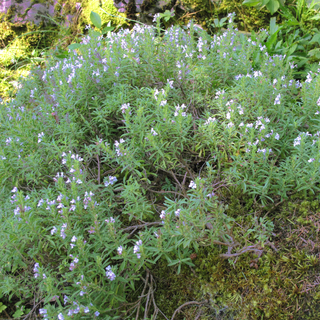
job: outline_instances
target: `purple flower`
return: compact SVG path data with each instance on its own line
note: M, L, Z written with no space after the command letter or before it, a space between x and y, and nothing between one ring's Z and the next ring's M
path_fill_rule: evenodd
M106 276L109 280L113 281L116 277L116 276L112 270L110 265L106 267Z
M39 309L39 313L44 315L45 316L46 316L47 310L48 309Z
M110 180L105 182L105 186L108 187L109 185L113 185L116 181L117 183L117 178L113 176L109 176L108 179Z
M109 218L111 219L108 219L104 220L108 223L114 223L115 221L116 220L112 217Z
M91 234L95 233L95 227L93 227L91 226L89 231L87 231Z

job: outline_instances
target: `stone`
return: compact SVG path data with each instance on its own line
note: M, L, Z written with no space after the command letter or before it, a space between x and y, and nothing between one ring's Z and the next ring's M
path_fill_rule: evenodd
M38 26L42 21L46 25L53 22L49 19L44 17L48 15L53 17L55 13L55 6L60 2L57 0L42 1L20 0L2 0L0 6L0 17L4 18L11 23L20 25L28 23L32 23ZM73 16L71 15L67 18L70 23ZM7 17L4 16L7 15Z

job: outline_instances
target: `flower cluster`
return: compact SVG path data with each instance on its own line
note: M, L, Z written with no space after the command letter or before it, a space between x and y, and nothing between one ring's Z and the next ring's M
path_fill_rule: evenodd
M79 261L78 256L77 257L76 256L70 264L69 270L71 271L75 269L76 268ZM70 256L71 257L73 258L73 256L71 253Z
M140 248L142 244L142 240L141 239L137 241L133 249L133 251L136 255L137 253L137 258L139 259L141 258L141 254L138 252L140 252Z
M115 280L116 276L114 272L113 272L111 267L109 264L106 268L106 277L111 281Z
M189 185L189 188L196 189L197 186L195 182L193 181L191 181Z
M113 185L116 181L117 183L117 178L113 176L109 176L107 181L105 182L105 186L108 187L109 185Z
M183 103L180 107L180 105L177 105L175 108L174 116L177 117L179 114L180 112L182 116L185 117L187 116L186 112L182 111L187 108L186 107Z
M118 157L126 155L127 154L120 149L122 149L122 145L125 141L125 140L121 138L118 143L118 141L115 141L114 145L115 147L116 152Z

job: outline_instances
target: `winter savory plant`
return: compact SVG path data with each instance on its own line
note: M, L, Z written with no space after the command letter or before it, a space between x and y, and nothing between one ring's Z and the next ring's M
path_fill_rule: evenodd
M136 24L132 30L124 30L104 36L92 29L64 59L51 58L44 69L34 68L29 77L21 80L21 88L14 99L2 104L0 110L1 251L0 258L0 292L10 298L14 297L25 304L36 299L35 307L28 314L41 314L44 319L110 319L129 318L133 311L142 320L142 301L156 315L166 313L158 308L153 294L151 270L162 259L179 273L182 265L193 266L190 255L202 246L222 246L221 256L233 263L245 252L260 257L266 245L270 245L273 226L268 217L260 218L249 212L246 218L228 215L228 204L222 195L225 188L238 188L264 206L270 204L275 196L285 199L293 192L319 192L320 140L320 70L310 73L304 83L292 79L292 72L295 66L283 56L270 56L264 44L268 32L262 30L255 38L242 35L235 29L230 14L228 31L212 37L191 22L184 28L174 26L162 33L159 27L161 16L157 16L158 28ZM127 305L127 299L137 290L136 283L143 278L144 284L136 304Z

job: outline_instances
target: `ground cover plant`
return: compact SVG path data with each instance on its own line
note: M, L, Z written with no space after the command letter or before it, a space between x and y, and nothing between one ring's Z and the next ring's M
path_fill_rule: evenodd
M9 316L28 319L40 314L45 319L180 319L211 318L258 319L265 316L283 320L300 314L297 304L302 304L304 316L314 316L316 311L310 304L310 295L318 297L319 271L317 237L319 230L317 223L320 155L319 150L320 78L318 69L309 72L305 82L293 79L295 65L283 55L269 55L264 42L268 35L265 29L250 38L240 33L231 22L235 15L229 14L227 32L211 36L192 22L184 28L173 26L165 31L160 28L160 15L154 18L155 27L136 24L132 30L121 30L104 36L92 28L79 44L71 47L63 58L51 57L44 68L33 68L29 77L21 80L21 87L14 98L2 104L0 109L1 249L0 280L1 310ZM304 253L291 251L285 254L279 250L277 237L280 219L300 222L305 227L301 233L310 234ZM286 241L300 247L299 236L283 227ZM274 222L275 211L283 204L287 205ZM162 278L167 278L178 286L170 288ZM92 15L93 24L100 28L99 17ZM302 213L299 217L292 216L293 209ZM232 282L225 281L227 271ZM178 313L188 307L190 313ZM284 282L284 276L293 283Z

